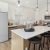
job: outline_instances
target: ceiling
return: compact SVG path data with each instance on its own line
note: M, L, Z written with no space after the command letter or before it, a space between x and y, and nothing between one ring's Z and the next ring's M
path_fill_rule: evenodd
M20 4L23 6L29 7L32 8L36 8L37 4L37 0L20 0ZM47 0L39 0L39 4L38 2L39 9L41 9L45 7L45 10L47 5L46 6L47 2ZM18 0L0 0L0 1L13 4L16 5L18 4ZM50 10L50 0L48 0L49 8ZM27 2L29 3L26 3Z

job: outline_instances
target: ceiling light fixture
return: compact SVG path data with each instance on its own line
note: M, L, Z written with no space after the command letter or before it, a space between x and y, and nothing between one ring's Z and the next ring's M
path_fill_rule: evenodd
M18 8L20 5L20 0L18 0Z
M48 15L48 0L47 1L47 6L46 15Z
M39 10L38 7L38 0L37 1L37 8L36 6L37 12Z

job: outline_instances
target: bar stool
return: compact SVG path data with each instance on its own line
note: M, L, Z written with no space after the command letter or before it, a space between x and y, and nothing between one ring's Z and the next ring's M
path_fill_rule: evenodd
M47 49L49 50L49 41L50 35L50 31L44 33L43 32L42 37L44 37L43 42L43 48L45 44L47 45ZM46 39L46 43L44 43L45 41L45 37Z
M36 47L37 44L39 44L39 49L37 50L40 50L41 47L41 50L42 50L42 47L41 38L36 36L30 39L28 39L29 41L29 50L30 50L30 47L31 43L34 44L34 50L38 49Z

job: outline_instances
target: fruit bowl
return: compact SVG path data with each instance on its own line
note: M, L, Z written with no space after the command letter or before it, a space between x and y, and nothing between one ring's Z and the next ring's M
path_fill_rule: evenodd
M36 30L33 28L28 29L24 28L24 31L27 32L32 32Z

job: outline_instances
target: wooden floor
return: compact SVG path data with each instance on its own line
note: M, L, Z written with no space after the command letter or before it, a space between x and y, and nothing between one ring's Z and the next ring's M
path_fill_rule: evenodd
M44 46L43 50L47 50L47 45L45 43L45 48ZM49 44L49 50L50 50L50 42Z
M0 50L11 50L11 41L10 40L2 43L0 43Z
M0 43L0 50L11 50L11 41L10 40L2 43ZM48 50L45 48L43 48L43 50ZM46 46L46 45L45 44L45 46ZM32 50L33 50L33 49L32 48Z

